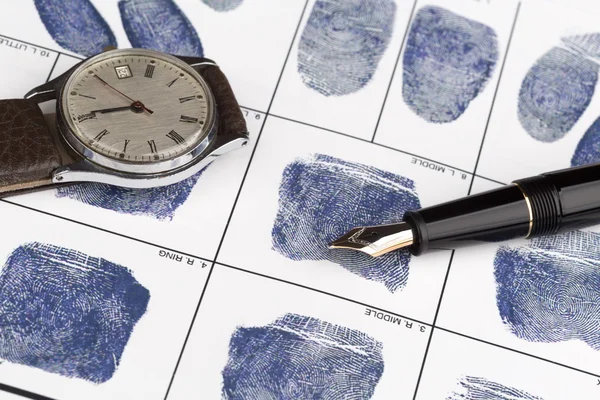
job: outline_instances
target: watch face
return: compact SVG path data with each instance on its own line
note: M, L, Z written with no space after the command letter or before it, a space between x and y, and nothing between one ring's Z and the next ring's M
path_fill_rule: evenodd
M197 72L180 60L162 53L137 49L128 49L104 53L87 61L72 74L62 92L62 114L71 132L81 144L103 158L111 159L123 164L151 165L174 159L188 153L205 140L211 126L213 100L206 84Z

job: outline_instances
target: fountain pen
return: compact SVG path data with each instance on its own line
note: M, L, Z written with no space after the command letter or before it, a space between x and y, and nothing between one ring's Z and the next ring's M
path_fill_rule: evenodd
M485 242L497 242L512 239L544 236L600 224L600 164L592 164L545 173L532 177L516 180L503 187L417 210L406 211L400 222L383 225L356 227L328 245L332 249L344 248L360 251L375 257L404 248L414 255L421 255L432 249L454 249L461 246Z

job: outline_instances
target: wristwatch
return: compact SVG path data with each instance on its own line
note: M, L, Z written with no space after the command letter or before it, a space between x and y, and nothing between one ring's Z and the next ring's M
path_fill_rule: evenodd
M207 58L183 57L145 49L111 49L82 61L60 76L32 90L22 99L0 100L0 196L26 192L80 182L98 182L133 188L146 188L173 184L189 177L203 169L217 157L247 144L249 139L246 123L228 80L217 64ZM39 104L56 99L56 117L49 123Z

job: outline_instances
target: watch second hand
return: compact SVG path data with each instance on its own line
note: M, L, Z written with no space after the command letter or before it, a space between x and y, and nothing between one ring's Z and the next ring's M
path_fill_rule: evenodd
M97 75L93 75L98 79L105 85L123 96L131 101L135 104L139 104L141 108L142 108L146 111L151 114L153 114L153 111L144 106L143 103L134 100L109 84Z

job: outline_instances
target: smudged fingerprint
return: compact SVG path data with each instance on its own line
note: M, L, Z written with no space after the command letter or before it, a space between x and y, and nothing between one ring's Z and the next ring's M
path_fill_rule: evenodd
M223 371L223 398L230 400L242 399L247 400L271 399L290 400L314 399L333 400L341 399L354 400L370 399L384 370L381 343L362 332L326 322L315 318L293 314L287 314L269 325L258 327L239 327L232 336L229 346L229 359Z
M380 61L390 42L394 26L396 6L392 0L316 0L299 42L298 71L304 84L308 87L325 96L342 96L356 92L366 86L374 75Z
M600 33L593 33L589 34L574 35L562 38L561 41L569 48L578 53L587 55L596 58L600 57Z
M560 139L567 134L583 114L587 108L593 96L598 78L598 64L586 57L591 56L597 56L600 43L600 35L583 35L564 38L562 40L565 47L554 47L540 57L529 70L522 83L519 94L518 117L522 126L531 137L542 142L550 143Z
M135 189L115 186L99 183L84 183L57 188L56 197L61 198L69 198L96 207L114 211L121 214L125 214L152 217L158 220L172 220L177 209L185 203L204 170L183 181L171 185L145 189Z
M466 18L440 7L426 6L418 10L410 29L403 58L403 98L408 107L417 115L429 123L449 123L459 118L465 111L469 105L484 89L495 68L498 58L498 45L495 31L488 26Z
M150 296L148 290L138 283L127 269L104 259L93 257L77 251L51 245L34 242L22 245L12 252L0 273L0 358L15 363L41 369L48 372L98 383L105 382L111 378L119 365L122 354L134 327L146 311Z
M494 261L497 290L496 300L499 312L503 322L514 335L527 341L548 343L575 340L582 340L595 350L600 350L600 280L600 234L580 231L575 231L554 236L533 239L530 245L512 248L504 245L498 250Z
M243 0L202 0L205 4L209 6L215 10L221 12L230 11L236 8L242 4Z
M410 253L406 251L397 251L375 258L362 253L328 249L327 244L355 226L384 224L400 221L406 210L420 208L420 203L412 180L382 170L320 154L315 154L292 162L284 170L279 189L279 206L272 230L272 242L274 250L291 260L327 260L340 265L351 272L369 280L383 283L389 291L394 292L406 285L409 272Z
M70 51L86 56L90 56L100 53L107 46L117 46L116 38L109 26L93 5L90 0L34 0L38 13L49 34L58 45Z
M182 56L192 56L203 57L204 53L203 47L196 31L186 16L172 0L120 0L118 4L125 31L133 47L146 48Z
M446 400L544 400L541 398L530 394L526 392L491 381L481 377L465 376L458 382L459 389L453 392Z
M591 164L600 163L600 118L598 118L590 127L579 141L571 161L571 166L579 166Z

